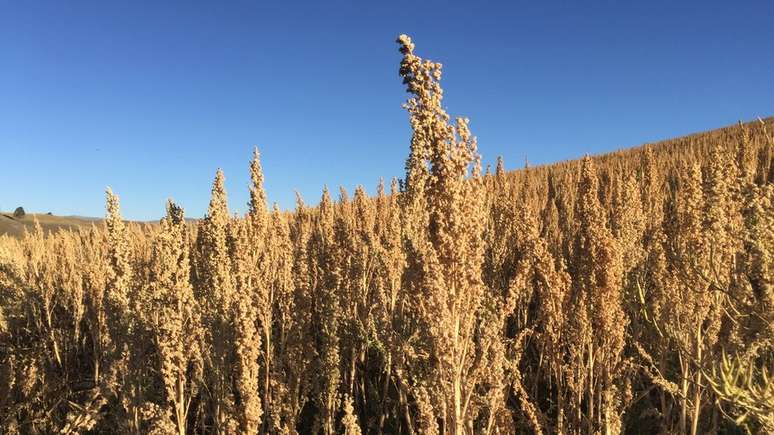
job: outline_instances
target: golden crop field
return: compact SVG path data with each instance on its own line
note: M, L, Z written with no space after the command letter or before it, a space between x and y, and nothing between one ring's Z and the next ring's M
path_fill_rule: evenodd
M405 105L412 131L404 179L379 184L377 196L341 190L336 200L326 188L317 207L307 206L299 196L295 212L268 208L258 150L249 164L251 178L249 212L238 217L230 213L222 171L215 175L208 212L202 221L186 221L182 207L170 201L159 226L123 222L118 197L108 189L105 221L46 232L38 225L18 236L0 236L0 433L231 434L235 433L462 434L774 433L774 231L774 121L769 119L596 157L506 172L501 159L493 173L482 170L476 142L465 118L451 119L443 107L440 64L419 57L409 36L399 36L400 73L410 97Z

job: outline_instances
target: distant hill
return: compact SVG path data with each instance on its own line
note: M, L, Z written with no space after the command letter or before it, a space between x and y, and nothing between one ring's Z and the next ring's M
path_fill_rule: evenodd
M19 237L24 234L25 229L29 230L33 229L36 219L46 233L60 229L71 229L92 224L101 222L101 218L93 218L70 216L56 216L47 214L33 213L29 213L21 217L14 217L13 212L0 212L0 235L9 235L15 237Z
M737 141L739 137L739 128L737 124L655 142L648 143L657 154L662 153L673 157L672 165L678 160L688 158L690 154L707 154L711 144L718 143L729 146ZM58 216L47 214L29 213L20 218L15 217L12 211L0 212L0 235L7 234L19 238L24 232L25 228L32 229L36 218L45 232L92 225L102 223L102 218L78 216ZM598 165L606 161L619 160L628 154L640 152L644 145L640 145L593 156ZM531 170L554 170L556 174L564 172L568 170L573 173L577 170L579 160L567 160L536 166ZM767 126L770 133L774 128L774 117L768 117L761 120L746 123L747 128L757 128L761 121ZM517 176L522 173L522 169L509 170L509 176ZM135 223L154 225L158 220ZM200 218L185 218L190 222L196 222Z

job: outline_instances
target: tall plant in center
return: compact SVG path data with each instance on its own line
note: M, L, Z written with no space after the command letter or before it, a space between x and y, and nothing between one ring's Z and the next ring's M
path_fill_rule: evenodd
M474 397L482 372L479 368L484 342L476 335L477 317L485 293L481 275L484 246L482 236L484 212L480 163L475 140L470 133L466 119L458 119L453 124L441 104L443 92L440 86L441 65L414 56L414 45L408 36L402 35L397 39L403 56L400 73L411 97L404 106L409 113L413 134L410 154L407 164L406 190L409 198L407 204L426 203L426 208L413 207L408 213L424 213L424 216L411 216L411 222L424 224L413 236L420 273L408 274L409 286L415 292L414 317L417 323L417 340L413 348L414 367L412 375L413 390L418 406L422 432L435 432L441 424L445 432L461 434L472 431L476 414Z

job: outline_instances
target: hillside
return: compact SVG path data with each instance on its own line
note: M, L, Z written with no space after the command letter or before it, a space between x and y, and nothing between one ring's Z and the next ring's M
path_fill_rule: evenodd
M591 157L596 165L602 167L609 165L625 167L630 164L636 164L639 155L645 146L649 146L656 156L660 156L667 167L661 169L675 168L680 161L695 160L704 161L712 145L720 144L730 150L738 140L740 127L736 124L706 131L627 148ZM38 213L29 213L22 218L14 218L12 212L0 212L0 235L21 236L25 228L32 229L36 218L46 233L61 229L73 229L102 221L102 217L60 216ZM517 169L507 172L510 178L519 178L522 173L544 176L548 173L555 177L573 173L580 160L568 160L529 168L529 170ZM759 133L761 121L752 121L745 124L755 139L763 140ZM762 120L770 132L774 129L774 117L768 117ZM199 217L186 217L187 221L195 221Z
M48 214L34 213L29 213L20 218L14 217L12 212L0 212L0 235L7 235L19 237L23 234L25 229L30 230L35 226L36 219L46 233L62 229L72 229L89 225L102 219L94 218L67 216L57 216Z

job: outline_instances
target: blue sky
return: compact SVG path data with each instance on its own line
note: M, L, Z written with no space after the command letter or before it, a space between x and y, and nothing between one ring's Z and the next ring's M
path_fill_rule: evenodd
M120 195L125 218L154 220L163 214L165 198L173 197L195 218L204 214L215 169L224 168L232 211L244 212L247 199L248 165L253 145L262 151L269 200L292 208L296 189L311 203L317 203L323 185L351 189L362 183L372 192L380 177L402 176L410 133L402 103L407 99L397 72L400 58L394 39L402 32L413 36L419 55L444 63L445 104L451 114L469 117L486 164L502 154L509 169L523 165L525 154L531 163L553 162L723 126L738 121L774 115L774 2L614 2L464 2L274 2L0 1L0 209L9 210L21 205L30 211L97 216L104 215L104 187L109 185Z

